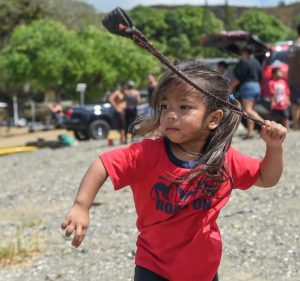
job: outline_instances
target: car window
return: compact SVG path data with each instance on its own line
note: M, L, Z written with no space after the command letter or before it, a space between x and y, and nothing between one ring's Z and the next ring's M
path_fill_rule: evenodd
M267 60L267 65L278 65L285 64L286 57L287 51L288 50L284 50L282 51L273 51L270 56L268 62Z

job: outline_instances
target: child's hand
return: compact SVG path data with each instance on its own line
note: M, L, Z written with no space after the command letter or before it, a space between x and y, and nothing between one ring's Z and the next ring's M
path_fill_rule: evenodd
M265 123L267 125L263 126L262 125L261 136L268 146L273 147L277 147L281 146L286 137L287 131L287 129L280 124L277 123L272 121L266 120Z
M72 242L72 246L78 248L83 240L85 236L89 223L89 210L85 207L81 205L75 203L73 207L71 208L61 226L61 227L64 231L67 228L65 235L67 237L69 237L73 232L75 229L75 235Z

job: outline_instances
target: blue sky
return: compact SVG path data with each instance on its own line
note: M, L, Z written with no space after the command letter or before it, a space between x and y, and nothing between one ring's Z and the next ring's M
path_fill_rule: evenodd
M194 5L203 5L205 2L205 0L81 0L92 4L96 7L98 11L103 12L108 12L115 8L115 7L119 6L125 9L125 10L129 10L133 8L138 5L145 5L145 6L162 4L167 5L183 5L187 4ZM279 0L253 0L249 1L233 0L229 0L228 3L235 6L258 6L262 7L271 6L276 6ZM225 0L208 0L209 5L221 5L225 3ZM286 5L287 4L296 2L300 1L290 0L285 0Z

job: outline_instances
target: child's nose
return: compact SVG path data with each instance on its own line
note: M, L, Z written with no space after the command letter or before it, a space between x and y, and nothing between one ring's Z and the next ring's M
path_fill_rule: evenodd
M177 120L177 116L175 112L174 111L170 111L167 116L167 119L170 120Z

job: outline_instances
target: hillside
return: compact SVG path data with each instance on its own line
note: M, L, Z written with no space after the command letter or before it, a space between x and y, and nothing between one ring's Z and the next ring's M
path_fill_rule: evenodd
M259 10L264 12L264 13L272 15L276 17L281 20L282 23L288 27L292 27L292 19L299 14L300 14L300 2L298 2L282 7L269 7L265 8L249 7L243 7L231 6L231 8L234 14L235 18L236 19L237 19L242 15L247 12L254 10ZM222 20L224 20L224 7L223 5L221 6L209 6L210 10L214 13L216 17ZM153 8L170 10L182 7L183 6L173 6L159 5L157 6L152 6Z

